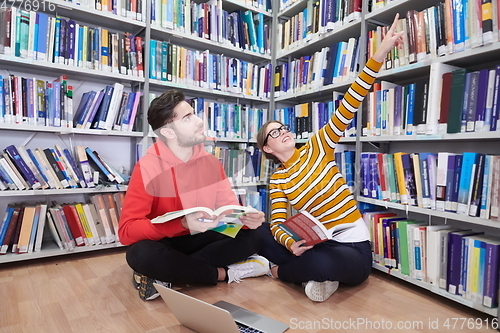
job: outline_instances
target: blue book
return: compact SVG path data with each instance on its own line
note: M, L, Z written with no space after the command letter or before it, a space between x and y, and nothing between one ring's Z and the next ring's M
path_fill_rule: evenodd
M43 171L42 167L41 167L39 162L31 150L32 149L26 149L26 151L33 162L38 171L44 180L47 184L50 184L48 178Z
M478 82L478 89L476 99L476 106L474 124L467 124L467 131L483 131L483 126L485 122L486 110L486 105L488 89L489 71L488 69L484 69L479 71Z
M475 77L474 72L469 72L465 74L465 79L464 92L469 92L462 95L463 100L461 114L461 127L460 132L466 132L467 119L468 115L469 104L474 101L475 101L475 97L473 100L470 100L470 96L469 93L472 87L476 81L474 78Z
M485 165L484 170L483 183L481 195L480 214L480 218L487 219L487 211L489 211L489 206L486 205L489 203L489 197L491 193L491 188L490 188L492 177L493 177L492 172L492 163L493 159L491 155L485 155Z
M408 92L406 110L405 109L406 118L405 116L406 122L405 127L406 131L406 135L413 135L413 121L414 117L415 95L415 83L413 83L408 86Z
M32 227L30 237L28 248L28 253L33 252L35 242L35 238L37 237L38 226L40 218L40 209L41 209L40 205L37 205L35 209L35 213L34 215ZM43 235L38 235L38 237L43 237Z
M3 82L4 82L2 77L0 74L0 119L2 119L2 122L5 122L5 110L4 101Z
M459 288L462 272L462 238L468 236L479 234L477 233L470 230L451 232L448 234L447 255L447 260L446 289L449 293L454 294L458 294Z
M114 88L113 86L106 86L104 91L104 95L95 116L91 127L95 129L106 129L105 126L108 112L111 100L113 94Z
M496 131L497 127L497 122L499 118L500 110L500 65L497 65L495 68L494 92L491 120L490 127L490 131Z
M369 186L370 182L370 161L369 163L370 154L368 153L362 153L360 159L361 157L361 192L362 196L367 197L371 197L370 192Z
M262 54L266 53L265 52L264 47L264 17L263 13L255 13L254 15L256 16L255 21L257 33L257 42L258 52Z
M455 171L456 157L458 155L450 153L449 155L448 153L447 173L446 180L446 189L448 189L445 194L445 211L448 211L453 212L452 205L452 192L450 189L454 188L453 187L454 182L456 173Z
M0 178L9 188L10 189L14 190L18 189L13 180L0 163Z
M369 169L370 173L369 184L370 197L374 199L382 199L380 183L379 178L378 167L377 154L373 153L369 155Z
M465 50L465 23L464 2L468 0L452 0L453 11L452 9L453 15L453 20L454 24L453 25L454 47L455 52L457 52Z
M97 171L100 173L104 174L106 177L110 182L114 182L115 178L109 171L101 162L94 153L94 152L87 147L86 146L85 151L86 153L89 158L89 161L93 167L95 171Z
M12 160L12 161L19 171L23 177L31 187L31 188L35 190L41 187L41 185L31 170L26 163L22 158L19 153L17 149L14 145L10 145L5 148L5 150Z
M149 74L151 79L158 79L159 75L157 75L156 70L156 55L157 41L155 40L151 40L150 43L150 56L149 54L150 62L150 67L149 65L150 72Z
M59 127L61 126L61 97L62 99L61 92L61 82L55 81L51 84L53 84L53 101L54 99L53 108L53 115L52 113L53 118L49 120L52 122L52 126Z
M126 107L125 105L125 110L122 115L121 124L121 131L125 131L129 129L130 120L134 103L136 98L140 98L140 93L134 92L130 92L128 97Z
M243 13L242 18L243 20L247 25L250 48L249 48L251 51L258 52L257 41L257 35L253 17L253 15L252 11L248 10L244 12Z
M465 152L463 154L462 167L460 175L460 183L459 185L457 213L464 215L468 215L471 195L472 182L475 170L476 163L477 159L477 153Z
M85 111L84 116L83 127L86 129L90 129L91 125L95 122L96 115L99 107L101 104L104 97L105 92L101 90L101 91L97 92L92 102L91 103L90 108L87 113Z
M83 114L83 112L86 106L90 99L91 92L87 92L83 93L76 111L75 112L73 120L73 126L76 127L78 123L82 124L83 122L82 118Z
M458 208L457 209L458 201L458 196L460 184L460 177L462 166L463 160L463 156L461 155L456 155L455 160L455 173L453 177L454 178L453 185L450 189L451 193L451 197L452 205L451 210L452 212L456 212Z
M56 17L55 29L54 46L53 55L53 59L49 59L49 62L53 62L57 64L59 55L60 49L60 42L61 44L60 35L61 23L61 19L60 17Z
M479 153L476 158L476 164L475 162L474 172L472 175L470 194L470 202L468 214L469 216L478 217L480 213L481 199L482 190L486 157L486 155Z
M0 245L3 244L3 243L8 227L9 226L14 212L14 208L10 206L8 206L5 213L2 223L0 226Z

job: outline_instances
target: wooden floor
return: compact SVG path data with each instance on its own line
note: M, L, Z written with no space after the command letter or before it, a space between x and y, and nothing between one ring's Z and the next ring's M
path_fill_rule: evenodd
M0 269L0 332L156 332L191 332L178 324L161 299L148 302L141 301L131 283L131 270L126 263L123 248L96 253L65 256L56 258L2 265ZM266 313L271 317L287 323L291 326L290 332L322 332L326 331L351 332L494 332L486 327L493 319L486 315L435 295L375 270L368 280L359 287L342 287L324 303L313 303L307 298L299 285L286 284L268 277L253 278L230 284L220 283L215 287L184 288L183 292L211 303L221 299L237 304L255 312Z

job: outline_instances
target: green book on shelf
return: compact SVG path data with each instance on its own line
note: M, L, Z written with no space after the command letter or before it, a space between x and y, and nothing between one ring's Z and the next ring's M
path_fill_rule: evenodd
M467 69L462 69L462 68L452 72L451 92L450 96L454 97L450 99L449 110L447 126L447 133L460 133L461 129L461 125L463 104L464 88Z

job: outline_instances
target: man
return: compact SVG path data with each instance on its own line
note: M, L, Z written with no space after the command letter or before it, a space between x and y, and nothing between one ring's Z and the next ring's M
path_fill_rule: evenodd
M238 282L243 278L264 275L269 271L269 263L265 258L255 255L261 246L261 237L257 229L264 221L264 212L249 213L239 218L244 225L234 239L211 230L223 216L211 216L202 212L197 212L160 224L152 224L151 219L169 212L203 206L212 209L230 204L239 204L220 163L214 156L204 151L203 144L205 139L203 121L194 114L192 108L184 99L182 91L170 90L153 100L148 111L148 121L160 140L150 147L134 168L123 206L118 232L121 244L129 245L126 256L128 264L134 271L134 285L138 288L141 299L150 300L160 296L152 284L155 281L164 285L190 284L214 285L219 281Z

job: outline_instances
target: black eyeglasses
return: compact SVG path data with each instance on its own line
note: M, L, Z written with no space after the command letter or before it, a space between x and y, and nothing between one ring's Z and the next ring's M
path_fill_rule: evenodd
M282 125L281 127L273 129L268 133L264 141L264 146L266 145L269 137L276 138L278 138L281 134L282 130L285 134L286 133L290 131L290 127L287 125Z

